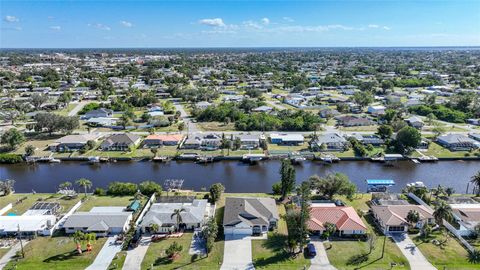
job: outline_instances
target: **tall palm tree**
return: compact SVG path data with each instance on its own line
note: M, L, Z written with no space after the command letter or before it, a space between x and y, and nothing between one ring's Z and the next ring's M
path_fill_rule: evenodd
M156 232L154 233L158 232L159 229L159 225L155 223L152 223L149 225L151 232Z
M79 186L84 188L84 192L86 198L87 195L87 189L91 188L92 186L92 182L89 180L85 178L81 178L76 181L76 184L79 185Z
M72 183L68 181L64 182L59 185L59 189L66 190L72 186Z
M77 230L72 236L73 239L76 244L76 249L79 254L82 254L82 249L81 244L84 240L84 238L85 234L81 231Z
M435 209L433 215L437 224L437 225L442 226L442 222L444 219L448 221L449 220L451 220L452 216L452 210L451 206L444 201L442 200L438 200L435 205Z
M172 212L171 218L172 220L175 216L176 220L176 227L178 231L179 228L179 224L183 221L181 215L181 213L187 211L183 208L179 209L174 209L173 214Z
M476 174L471 177L471 181L469 182L473 183L476 189L476 196L480 196L480 172L479 170Z

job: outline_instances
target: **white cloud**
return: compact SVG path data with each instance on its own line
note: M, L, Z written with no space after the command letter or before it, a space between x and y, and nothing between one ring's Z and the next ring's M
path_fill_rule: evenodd
M250 21L246 21L242 23L244 27L251 29L262 29L263 27L258 23L254 21L248 20Z
M1 27L0 29L3 31L21 31L24 29L21 27Z
M52 20L56 18L53 16L48 16L47 18L48 20Z
M205 19L199 20L199 23L205 25L216 27L224 27L226 26L222 18L214 18L208 19L209 18Z
M270 22L269 18L262 18L261 20L263 24L268 25Z
M294 19L290 17L283 17L282 19L288 22L294 22Z
M95 23L97 24L88 24L89 27L94 27L100 30L110 31L112 29L108 26L100 23Z
M9 15L7 15L4 17L4 21L10 23L19 22L19 19L17 17Z
M387 26L383 26L376 24L370 24L369 23L368 28L379 29L388 30L386 31L391 30L391 28Z
M125 27L129 28L133 26L134 25L130 22L126 21L120 21L120 24Z
M49 28L52 30L56 31L60 31L61 30L61 26L50 26Z
M371 28L379 28L380 26L376 24L369 24L368 27Z
M391 30L391 28L387 26L383 26L383 29L389 31L387 30Z

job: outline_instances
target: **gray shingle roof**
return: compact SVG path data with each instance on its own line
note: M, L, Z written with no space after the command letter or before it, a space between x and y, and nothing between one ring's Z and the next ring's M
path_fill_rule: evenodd
M207 200L195 200L191 203L154 203L141 222L142 226L148 226L153 223L158 224L160 227L164 224L176 224L176 217L171 218L175 209L185 209L185 211L181 212L182 222L185 223L203 223L205 218L205 213L208 206L209 205Z
M88 228L88 230L105 230L111 227L123 227L131 214L130 212L102 213L104 212L76 212L69 217L64 224L63 227L68 228L74 227L79 228Z
M223 222L224 226L230 226L235 225L239 223L244 222L251 225L269 225L269 219L279 219L278 210L274 199L268 198L249 198L227 197L225 203L225 207L224 218Z

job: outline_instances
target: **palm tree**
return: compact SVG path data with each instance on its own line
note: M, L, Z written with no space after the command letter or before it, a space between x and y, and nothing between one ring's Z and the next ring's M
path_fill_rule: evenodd
M158 232L159 229L159 225L155 223L152 223L149 225L151 232L156 232L154 233Z
M81 231L78 230L72 235L73 239L76 244L76 249L79 254L82 254L82 249L81 244L84 240L84 238L85 234Z
M76 181L76 184L79 185L79 186L84 188L84 192L86 198L87 195L87 189L91 188L92 186L92 182L89 180L85 178L81 178Z
M470 182L474 184L476 192L476 196L480 196L480 171L478 171L475 175L471 177L471 181Z
M92 247L93 247L91 243L92 241L93 243L96 239L96 234L94 233L89 233L84 235L83 241L86 241L87 243L87 251L92 251Z
M437 224L437 225L442 226L442 221L445 220L451 220L452 214L452 210L451 206L444 201L442 200L440 200L436 202L435 206L435 210L433 214L434 217Z
M407 215L406 219L407 221L410 225L412 228L413 224L419 223L418 222L420 218L419 213L419 212L415 210L410 210Z
M468 257L468 261L471 263L475 263L476 264L480 263L480 251L476 249L472 251L469 251Z
M187 211L183 208L179 209L174 209L173 214L172 212L171 218L172 220L175 216L176 218L176 228L178 231L179 227L179 224L183 221L181 215L181 213Z
M72 183L68 181L67 181L65 182L64 182L59 185L59 189L64 190L66 190L72 186Z

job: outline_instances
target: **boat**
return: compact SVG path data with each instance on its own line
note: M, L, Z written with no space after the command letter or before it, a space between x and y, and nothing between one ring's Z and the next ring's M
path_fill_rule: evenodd
M156 156L152 158L152 161L155 162L166 162L170 160L170 158L166 156Z
M254 164L262 160L266 157L265 154L244 154L242 157L242 161L246 163Z
M426 186L423 182L419 181L415 182L409 183L405 186L410 187L421 188L425 188Z
M92 156L88 157L88 162L91 164L95 164L100 162L100 158L97 156Z
M289 157L290 161L295 164L299 164L306 160L306 158L300 154L296 152L294 152L289 155Z
M202 164L211 163L214 161L214 157L212 156L199 156L198 158L197 156L196 163Z
M51 160L50 158L48 162L51 163L61 163L61 160L59 159L51 158Z
M416 164L420 164L420 161L418 159L414 158L412 158L411 161Z
M438 161L438 158L434 156L422 156L417 159L421 162L434 162Z
M367 192L386 192L388 188L394 185L395 185L395 181L390 179L366 179L367 187Z

